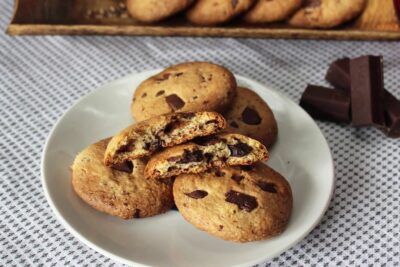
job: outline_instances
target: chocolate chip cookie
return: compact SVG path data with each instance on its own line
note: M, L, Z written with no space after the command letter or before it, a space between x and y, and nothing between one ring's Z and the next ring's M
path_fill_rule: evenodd
M259 161L268 159L268 152L264 145L257 141L248 137L238 134L219 134L217 135L204 137L192 142L169 148L154 155L149 161L145 169L145 176L149 178L155 178L159 179L171 177L185 173L201 173L212 167L219 167L229 165L251 165Z
M295 11L301 7L302 0L258 0L258 2L245 14L243 18L245 22L258 24L274 22L284 20L294 13Z
M247 165L245 170L241 167L227 167L198 174L184 174L177 177L173 186L173 191L175 203L183 217L194 226L215 236L226 240L238 242L248 242L270 238L283 232L288 222L292 208L292 195L289 183L278 173L262 163L258 163L251 168Z
M103 163L104 152L110 139L106 139L98 142L89 146L77 155L72 166L72 182L73 188L80 198L98 211L104 212L124 219L148 217L165 212L172 208L173 204L172 187L172 180L167 180L159 181L155 179L145 179L143 174L146 162L142 160L135 160L130 163L130 169L124 172L106 167Z
M215 25L224 23L229 21L246 11L251 7L255 0L199 0L187 11L186 15L187 19L192 23L198 25Z
M289 21L289 24L293 26L305 28L331 28L342 24L347 21L351 20L361 14L364 9L366 0L306 0L304 6L298 11L297 11Z
M225 131L242 134L260 141L269 149L276 141L278 132L277 122L272 111L264 100L253 91L243 87L238 87L237 91L238 93L232 104L232 108L226 113L224 115L227 121L227 127Z
M111 166L118 169L128 161L150 155L154 152L161 148L168 147L183 143L196 137L214 134L225 128L226 124L225 120L222 115L215 112L205 112L172 113L165 115L161 115L132 125L122 131L113 137L108 145L104 155L104 162L107 166Z
M174 112L216 111L221 112L228 108L236 94L236 81L232 73L222 66L206 62L192 62L171 66L160 73L148 79L141 83L135 92L131 108L132 114L135 120L139 121L163 114Z
M130 15L135 19L142 22L148 23L152 23L157 22L172 16L188 7L194 0L127 0L127 8Z

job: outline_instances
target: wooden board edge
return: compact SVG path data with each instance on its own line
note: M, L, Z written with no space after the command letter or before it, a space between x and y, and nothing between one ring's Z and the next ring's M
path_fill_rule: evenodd
M12 35L119 35L142 36L182 36L205 37L226 37L249 38L272 38L295 39L320 39L343 40L400 40L400 32L361 31L359 30L324 30L302 29L288 29L266 28L251 29L247 28L218 28L196 27L171 27L149 26L119 25L59 25L37 24L17 24L11 23L7 29L7 34Z

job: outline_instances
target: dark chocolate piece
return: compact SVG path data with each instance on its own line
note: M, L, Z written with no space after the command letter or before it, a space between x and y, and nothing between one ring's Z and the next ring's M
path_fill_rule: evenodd
M350 94L342 90L336 90L324 87L312 85L308 85L300 100L300 104L312 117L317 119L334 121L341 122L350 122Z
M184 194L191 198L197 199L201 199L207 196L209 194L205 191L201 190L195 190L195 191L188 193L186 193Z
M204 158L203 154L200 150L196 150L190 151L185 149L181 160L177 161L178 164L185 164L193 162L199 162L203 160Z
M257 185L261 189L266 192L273 193L277 193L276 187L275 184L266 182L258 182Z
M118 164L115 164L111 165L111 169L112 168L119 171L128 173L132 173L133 169L133 167L134 167L132 162L130 161L126 161L126 162Z
M242 193L232 190L225 194L225 200L230 203L232 203L237 205L239 209L244 210L248 212L250 212L259 206L256 198L252 196Z
M350 89L350 59L348 58L343 58L335 61L331 64L327 72L326 77L325 77L327 81L337 89L341 89L349 91Z
M245 177L241 175L237 174L233 174L231 178L233 180L238 184L240 184L241 180L243 180Z
M355 126L368 126L372 125L380 127L385 126L384 110L383 103L384 97L383 74L382 57L378 56L363 56L351 60L350 63L351 90L352 124Z
M400 100L396 99L390 92L386 91L385 92L385 97L384 101L385 107L385 116L386 124L385 133L390 137L395 138L399 138L400 136Z
M246 107L242 113L242 118L243 122L249 125L257 125L261 123L261 119L262 120L257 111L249 107Z
M254 149L247 144L240 142L234 145L228 145L229 150L230 150L232 158L233 157L242 157L247 155Z
M173 94L166 97L166 101L173 111L175 111L181 109L185 104L185 103L180 97L175 94Z

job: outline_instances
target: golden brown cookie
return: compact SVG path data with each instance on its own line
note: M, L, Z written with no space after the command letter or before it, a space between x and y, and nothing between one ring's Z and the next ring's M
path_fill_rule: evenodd
M171 66L160 73L142 82L135 91L131 108L132 115L136 121L139 121L163 114L174 112L216 111L221 112L228 108L236 94L236 81L232 73L222 66L206 62L189 62Z
M276 141L278 132L277 122L272 111L264 100L253 91L243 87L238 87L237 91L238 93L232 104L232 108L226 113L224 115L227 121L227 127L225 131L242 134L260 141L269 149Z
M258 24L275 22L287 19L291 15L298 9L301 8L302 0L258 0L258 2L245 14L243 18L245 22Z
M199 0L187 11L186 15L187 19L192 23L198 25L215 25L224 23L228 22L237 16L248 10L251 7L255 0Z
M168 180L159 181L154 179L149 180L144 178L144 169L147 161L138 160L132 161L130 169L123 172L106 167L103 163L104 152L110 139L106 139L91 145L86 148L76 156L72 168L72 182L73 188L80 198L97 210L111 215L120 217L124 219L149 217L155 215L168 211L173 206L172 185L172 181Z
M238 242L248 242L270 238L283 232L287 225L292 209L292 195L289 183L278 173L262 163L258 163L250 170L244 170L240 167L228 167L199 174L185 174L177 177L173 186L173 192L176 205L183 217L194 226L212 235L226 240Z
M157 22L172 16L188 7L194 0L127 0L127 8L130 15L137 20L142 22L149 23Z
M164 150L152 156L145 169L145 177L159 179L167 178L186 173L201 173L213 167L219 167L228 165L232 166L239 165L251 165L259 161L268 159L268 152L264 145L254 139L238 134L219 134L202 138L192 142L172 147Z
M298 11L297 11L289 21L289 24L293 26L305 28L331 28L342 24L347 21L351 20L361 14L364 9L365 5L365 0L306 0L304 6Z
M169 147L186 142L196 137L205 136L219 132L226 127L226 122L222 115L215 112L205 112L173 113L159 116L131 125L113 137L108 145L104 155L104 163L108 166L112 166L117 169L119 165L124 165L125 162L150 155L161 148Z

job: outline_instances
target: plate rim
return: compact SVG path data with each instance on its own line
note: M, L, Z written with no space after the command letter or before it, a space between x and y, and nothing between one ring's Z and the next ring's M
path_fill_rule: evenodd
M75 106L82 102L94 94L98 93L101 90L105 90L110 84L123 82L134 75L151 75L162 69L152 69L139 72L133 72L117 79L105 82L78 99L67 108L54 123L45 140L41 156L40 169L41 173L40 177L45 197L51 209L62 226L72 234L76 238L90 248L118 262L131 266L141 266L145 267L150 266L139 262L129 260L106 250L82 236L79 231L72 227L63 217L51 198L47 184L45 174L45 159L49 148L49 144L52 139L57 128L62 120L73 110ZM331 173L329 179L331 182L329 195L318 217L310 227L297 238L283 247L280 252L276 252L264 257L261 257L245 263L240 263L234 266L244 266L244 264L253 266L278 256L293 247L306 237L320 222L326 213L330 204L335 190L336 184L335 166L332 151L325 136L315 121L301 106L285 95L275 89L267 83L260 82L252 78L249 78L239 74L234 73L234 76L239 79L250 81L262 87L266 88L286 101L288 101L296 105L311 120L318 130L321 135L326 146L329 152Z

